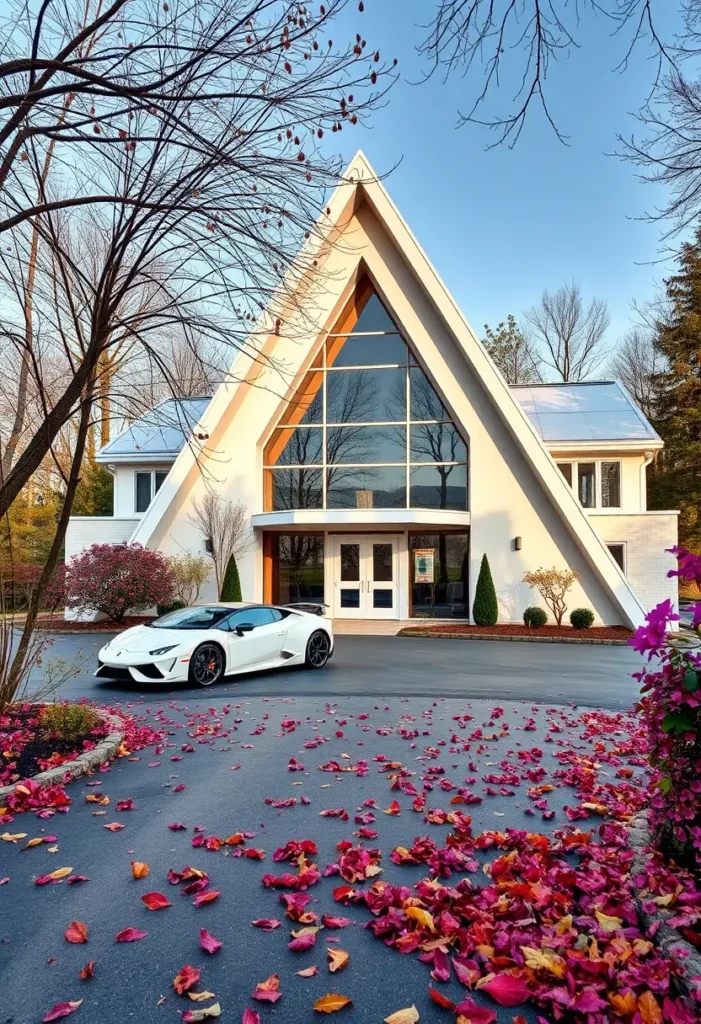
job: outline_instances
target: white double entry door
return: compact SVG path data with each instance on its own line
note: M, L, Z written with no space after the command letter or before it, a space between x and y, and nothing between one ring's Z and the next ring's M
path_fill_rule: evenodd
M398 566L399 538L394 535L373 535L334 536L334 601L333 614L335 618L363 618L394 619L399 617L398 600Z

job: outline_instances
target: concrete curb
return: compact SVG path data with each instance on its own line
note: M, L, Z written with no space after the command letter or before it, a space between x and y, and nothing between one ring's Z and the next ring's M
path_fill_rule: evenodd
M661 948L665 955L675 960L683 966L686 976L672 979L682 995L694 998L686 978L701 976L701 953L679 934L677 930L665 923L676 911L657 907L652 913L643 908L644 899L638 891L634 889L634 898L639 919L646 931L653 925L658 926L654 936L655 943ZM631 820L629 827L629 843L635 852L631 867L631 878L643 871L647 860L645 849L650 846L651 836L646 811Z
M0 802L13 793L17 785L24 781L32 781L43 787L63 784L68 774L70 781L88 773L115 756L125 734L125 728L122 719L117 716L95 709L97 713L110 728L108 735L94 748L81 754L74 760L40 773L27 780L21 780L11 785L0 787Z
M628 646L627 640L604 639L563 638L557 637L535 637L507 635L477 634L468 634L456 632L437 632L426 630L415 630L410 628L400 630L396 635L400 637L410 637L490 641L529 643L542 643L576 645Z

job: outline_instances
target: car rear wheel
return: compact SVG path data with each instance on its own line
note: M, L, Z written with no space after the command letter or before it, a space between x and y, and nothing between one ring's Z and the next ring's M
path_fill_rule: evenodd
M323 668L329 659L331 647L330 639L327 633L323 630L317 630L309 638L306 651L305 663L308 668L318 669Z
M222 650L216 644L204 643L195 649L190 661L189 672L189 681L201 687L208 687L219 681L224 674L224 656Z

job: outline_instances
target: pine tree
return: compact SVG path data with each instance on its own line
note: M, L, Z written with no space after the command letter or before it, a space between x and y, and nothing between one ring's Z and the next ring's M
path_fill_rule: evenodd
M498 619L498 602L489 564L486 553L482 559L473 602L472 616L474 623L481 626L492 626L496 624Z
M91 461L85 467L77 488L71 513L76 516L113 516L113 476L104 466Z
M697 550L701 549L701 400L701 225L693 241L684 244L678 257L679 271L664 282L670 311L658 327L655 345L666 361L666 369L655 376L656 403L654 424L666 444L658 472L652 475L650 483L650 508L679 508L681 512L679 526L681 542Z
M225 601L238 602L242 602L242 597L240 581L237 565L234 555L232 554L229 559L227 566L220 596L220 600Z
M528 338L524 336L513 314L509 314L506 322L500 322L494 330L485 324L485 336L483 343L492 359L508 383L513 384L541 381L540 358Z

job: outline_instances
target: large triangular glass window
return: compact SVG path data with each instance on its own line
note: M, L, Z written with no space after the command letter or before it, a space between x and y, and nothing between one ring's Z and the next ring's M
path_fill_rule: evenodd
M322 348L264 448L266 511L308 508L419 508L467 510L467 447L446 408L366 277L334 330L327 334Z

